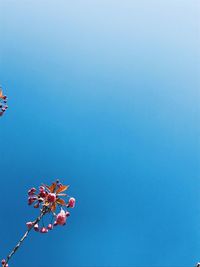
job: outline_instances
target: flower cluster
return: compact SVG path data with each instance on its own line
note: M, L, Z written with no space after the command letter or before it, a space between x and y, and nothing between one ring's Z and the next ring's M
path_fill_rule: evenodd
M7 109L8 108L7 101L8 99L6 95L3 95L3 92L1 88L0 89L0 116L2 116Z
M4 267L8 267L8 264L7 264L5 259L4 258L1 262L2 266Z
M44 226L44 224L42 220L42 225L40 226L38 221L27 222L26 224L28 229L32 229L33 228L36 232L45 233L46 233L54 228L54 226L61 225L65 225L67 219L70 215L70 212L66 209L69 208L74 208L75 204L75 199L72 197L67 196L67 194L63 193L63 192L67 190L69 186L62 185L59 180L55 180L57 181L51 184L53 185L47 186L49 185L41 185L39 188L38 193L36 189L37 188L31 188L28 192L28 205L34 205L34 208L41 208L41 212L44 212L44 214L50 213L52 216L51 222L49 222L47 226ZM66 203L64 199L61 197L68 197L68 202ZM60 207L60 210L58 214L56 214L57 207Z
M18 249L29 233L33 228L36 232L45 233L54 228L54 226L61 225L65 225L68 217L69 217L70 213L66 208L75 208L75 198L69 196L65 193L62 193L67 190L69 186L62 185L58 179L49 186L47 185L41 185L38 190L35 188L31 188L28 192L28 204L30 205L34 204L34 208L40 208L40 213L36 220L32 221L26 223L27 228L28 228L26 232L19 242L16 246L7 257L6 260L4 259L1 261L2 267L8 267L8 262ZM46 227L44 224L43 217L48 214L52 214L51 222L48 223ZM66 203L63 197L68 197L68 201ZM56 215L57 207L60 210Z

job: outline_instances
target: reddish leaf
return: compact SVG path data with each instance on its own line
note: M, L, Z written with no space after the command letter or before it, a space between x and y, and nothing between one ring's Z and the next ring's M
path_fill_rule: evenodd
M63 192L67 190L69 186L65 186L63 185L59 187L56 192L57 194Z
M55 190L57 185L56 183L52 183L52 184L49 188L49 190L52 192L50 193L54 193Z
M65 206L66 204L64 200L62 199L57 199L56 202L58 204Z
M51 209L51 210L53 213L56 209L56 203L53 203Z

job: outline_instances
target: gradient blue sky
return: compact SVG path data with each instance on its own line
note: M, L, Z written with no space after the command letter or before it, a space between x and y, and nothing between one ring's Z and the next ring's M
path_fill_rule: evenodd
M77 198L77 206L69 220L68 226L54 231L47 235L32 234L14 257L10 266L28 267L135 266L139 267L150 266L193 266L200 258L200 232L199 107L199 20L198 1L190 0L78 0L74 1L8 0L0 0L0 81L8 96L10 109L0 121L1 156L0 154L1 183L0 254L4 257L16 243L25 230L25 222L35 217L37 213L26 205L26 192L29 187L39 185L41 181L48 183L58 176L65 183L70 184L70 194Z

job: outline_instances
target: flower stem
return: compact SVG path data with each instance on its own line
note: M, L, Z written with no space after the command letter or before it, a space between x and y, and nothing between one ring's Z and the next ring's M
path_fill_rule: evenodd
M36 224L41 220L43 216L47 213L48 209L45 205L43 208L44 209L42 209L40 214L34 222L33 224L25 233L17 244L7 257L6 260L5 264L2 266L5 267L8 262L15 253L19 248L25 239L28 235L29 233Z

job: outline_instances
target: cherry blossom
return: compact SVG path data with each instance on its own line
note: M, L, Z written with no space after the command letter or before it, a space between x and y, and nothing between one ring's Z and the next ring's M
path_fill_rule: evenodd
M8 99L6 95L3 95L3 92L1 86L0 88L0 116L2 116L8 108L7 101Z
M75 198L68 196L65 192L70 187L67 185L62 185L58 179L50 185L43 184L39 186L38 190L34 187L30 188L27 193L28 195L28 205L33 205L33 207L40 210L39 216L34 220L26 222L26 226L27 230L16 246L6 258L1 261L3 267L8 267L8 262L18 249L21 245L24 240L32 229L36 232L43 234L45 234L53 230L55 226L59 225L62 226L66 224L67 218L71 215L67 208L74 208L75 204ZM43 219L44 216L51 220L45 226ZM68 198L67 202L63 199L64 197Z

